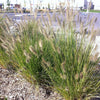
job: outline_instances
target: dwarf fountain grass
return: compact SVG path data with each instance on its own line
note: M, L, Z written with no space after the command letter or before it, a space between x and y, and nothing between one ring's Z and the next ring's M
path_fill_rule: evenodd
M11 34L11 29L10 31L9 25L11 25L10 20L7 21L9 22L4 22L5 27L3 28L2 26L2 28L6 34L3 34L0 38L0 47L3 47L0 50L1 53L3 58L2 63L7 62L6 60L13 66L17 69L17 71L23 75L23 77L33 84L36 84L51 88L56 90L63 95L66 100L79 100L86 99L90 97L98 95L100 91L100 79L98 75L100 74L99 71L96 75L96 71L97 71L95 66L98 62L98 60L97 55L94 55L97 59L92 59L92 51L93 45L91 45L91 44L94 39L95 34L92 35L90 34L87 35L85 30L87 27L87 25L94 23L94 17L91 21L90 20L88 24L83 22L80 18L76 19L75 17L76 17L78 13L72 9L67 8L66 13L62 12L58 14L60 14L64 17L61 18L55 14L53 14L53 19L50 18L52 17L47 12L48 20L45 19L43 15L42 16L42 20L37 20L37 14L35 15L35 19L33 20L23 21L19 23L16 23L16 27L17 31L13 34ZM58 29L54 29L52 25L53 24L52 20L58 25ZM80 26L79 31L79 35L76 31L76 25L78 22ZM95 31L92 27L92 31L90 31L90 33L94 33ZM87 38L90 36L90 39ZM6 56L4 55L7 54Z
M9 62L8 58L9 58L6 52L7 52L8 49L5 44L5 38L2 37L4 36L3 31L1 25L3 26L3 22L4 20L0 15L0 64L2 68L5 68L5 65L6 67Z
M90 44L84 45L84 39L81 38L81 41L80 38L76 39L78 37L72 31L70 35L68 35L67 40L59 41L59 44L60 52L59 54L57 49L53 49L53 48L51 45L52 51L51 53L50 51L50 56L52 56L52 63L50 59L47 59L49 54L49 51L47 55L43 56L42 60L42 64L44 67L44 68L48 74L53 84L55 89L61 93L65 98L67 100L80 100L85 99L88 97L98 95L100 91L99 86L100 88L100 79L98 75L96 76L93 75L95 71L95 64L90 60L92 47ZM50 45L48 48L46 45L46 48L50 49ZM80 41L80 44L77 43ZM85 49L84 47L85 45Z
M41 64L43 52L42 49L43 51L42 42L43 42L45 38L44 38L43 34L40 33L39 28L40 27L38 27L36 22L31 22L31 21L25 24L28 24L23 27L23 32L22 30L21 34L16 34L14 38L14 43L15 41L14 48L14 49L12 53L11 57L13 61L13 64L16 65L16 68L23 76L24 77L30 82L33 84L39 85L38 84L46 88L48 85L45 84L51 84L47 81L50 81L50 79L43 68Z
M44 52L44 54L42 60L42 65L49 76L53 85L55 89L63 95L66 100L80 100L90 98L93 96L99 95L100 89L100 78L98 73L100 73L99 71L97 74L98 75L93 75L97 73L96 72L95 66L98 62L99 59L91 60L92 52L93 45L90 45L94 42L93 39L95 34L93 27L91 33L92 33L91 37L89 33L89 35L91 38L89 41L88 36L84 31L84 23L82 22L81 21L80 34L75 33L74 31L74 27L75 27L71 18L69 18L69 12L67 12L67 16L69 19L69 24L67 21L67 26L65 23L65 27L62 27L61 21L58 17L57 20L58 22L60 27L63 28L61 32L63 32L63 37L58 39L59 40L55 42L54 43L55 39L50 39L50 42L49 40L45 40L47 41L43 43L43 47L47 47L43 50ZM93 21L88 22L91 23L93 23ZM95 54L96 58L98 57ZM48 53L45 52L49 51L48 52ZM52 59L52 60L50 59L51 57ZM46 50L48 51L45 51Z

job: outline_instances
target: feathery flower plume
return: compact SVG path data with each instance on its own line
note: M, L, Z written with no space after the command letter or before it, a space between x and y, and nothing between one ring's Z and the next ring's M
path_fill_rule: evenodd
M9 51L8 47L4 44L2 42L1 47L3 48L7 51Z
M47 15L49 23L49 25L53 25L52 24L51 18L49 13L48 11Z
M50 63L45 61L44 57L43 59L42 57L42 61L45 66L46 67L50 67Z
M78 81L79 76L77 73L75 76L76 81L77 79Z
M34 49L32 45L30 47L29 45L29 50L36 56L38 57L38 55Z
M63 61L65 62L61 63L61 68L64 73L66 72L65 67L66 61Z
M42 48L42 40L39 40L39 47Z
M83 76L83 72L80 73L80 77L82 80Z
M17 36L16 40L21 43L22 42L19 36Z
M97 52L94 57L94 59L95 61L98 57L100 53L98 52Z
M57 52L60 54L61 53L60 48L57 48Z
M60 77L65 80L67 78L65 74L60 74Z
M27 55L26 50L23 51L23 52L26 57Z
M61 26L61 22L59 18L57 16L57 21L59 25L60 26Z
M1 37L0 40L2 43L6 43L5 42Z
M27 56L26 59L26 63L29 63L31 57Z

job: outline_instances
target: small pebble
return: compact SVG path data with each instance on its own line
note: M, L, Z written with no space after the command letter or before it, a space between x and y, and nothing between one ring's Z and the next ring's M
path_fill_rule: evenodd
M64 100L60 95L55 92L53 94L53 92L49 94L51 95L47 96L46 95L46 90L45 90L42 88L38 88L38 89L34 87L36 86L32 85L28 82L20 75L17 73L12 73L7 70L0 68L0 97L4 96L2 97L7 97L7 100ZM0 99L1 100L3 99L0 98Z

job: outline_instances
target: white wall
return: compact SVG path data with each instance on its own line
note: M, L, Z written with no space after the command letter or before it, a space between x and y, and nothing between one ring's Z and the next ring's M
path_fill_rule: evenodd
M75 2L72 0L70 2L71 6L76 7L84 7L84 0L75 0Z
M93 0L94 6L95 11L96 10L100 10L100 0Z

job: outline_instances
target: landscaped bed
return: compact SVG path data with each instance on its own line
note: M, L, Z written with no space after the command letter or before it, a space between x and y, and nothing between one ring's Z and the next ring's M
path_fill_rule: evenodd
M0 74L1 76L1 91L0 96L3 96L9 100L16 100L15 98L19 99L32 100L64 100L62 99L69 100L90 100L91 98L95 98L100 96L100 70L98 64L100 60L99 59L98 52L94 53L96 49L96 47L94 43L96 36L96 31L93 26L95 22L94 18L90 20L86 20L88 24L90 27L91 31L88 32L88 35L86 32L87 24L80 19L78 11L74 12L73 9L66 9L66 15L64 11L59 13L63 17L59 18L56 14L57 13L53 13L53 17L50 16L49 12L47 12L48 19L45 19L43 15L41 13L41 19L37 19L36 13L35 13L33 21L32 19L27 21L23 21L23 20L18 23L13 21L7 17L6 18L1 20L0 43L0 64L2 68L0 70L2 74ZM53 28L52 23L56 21L59 27L56 29ZM75 29L76 29L77 23L80 23L79 32L77 33ZM12 32L11 26L13 26L13 30ZM76 16L78 16L76 21L75 22Z

